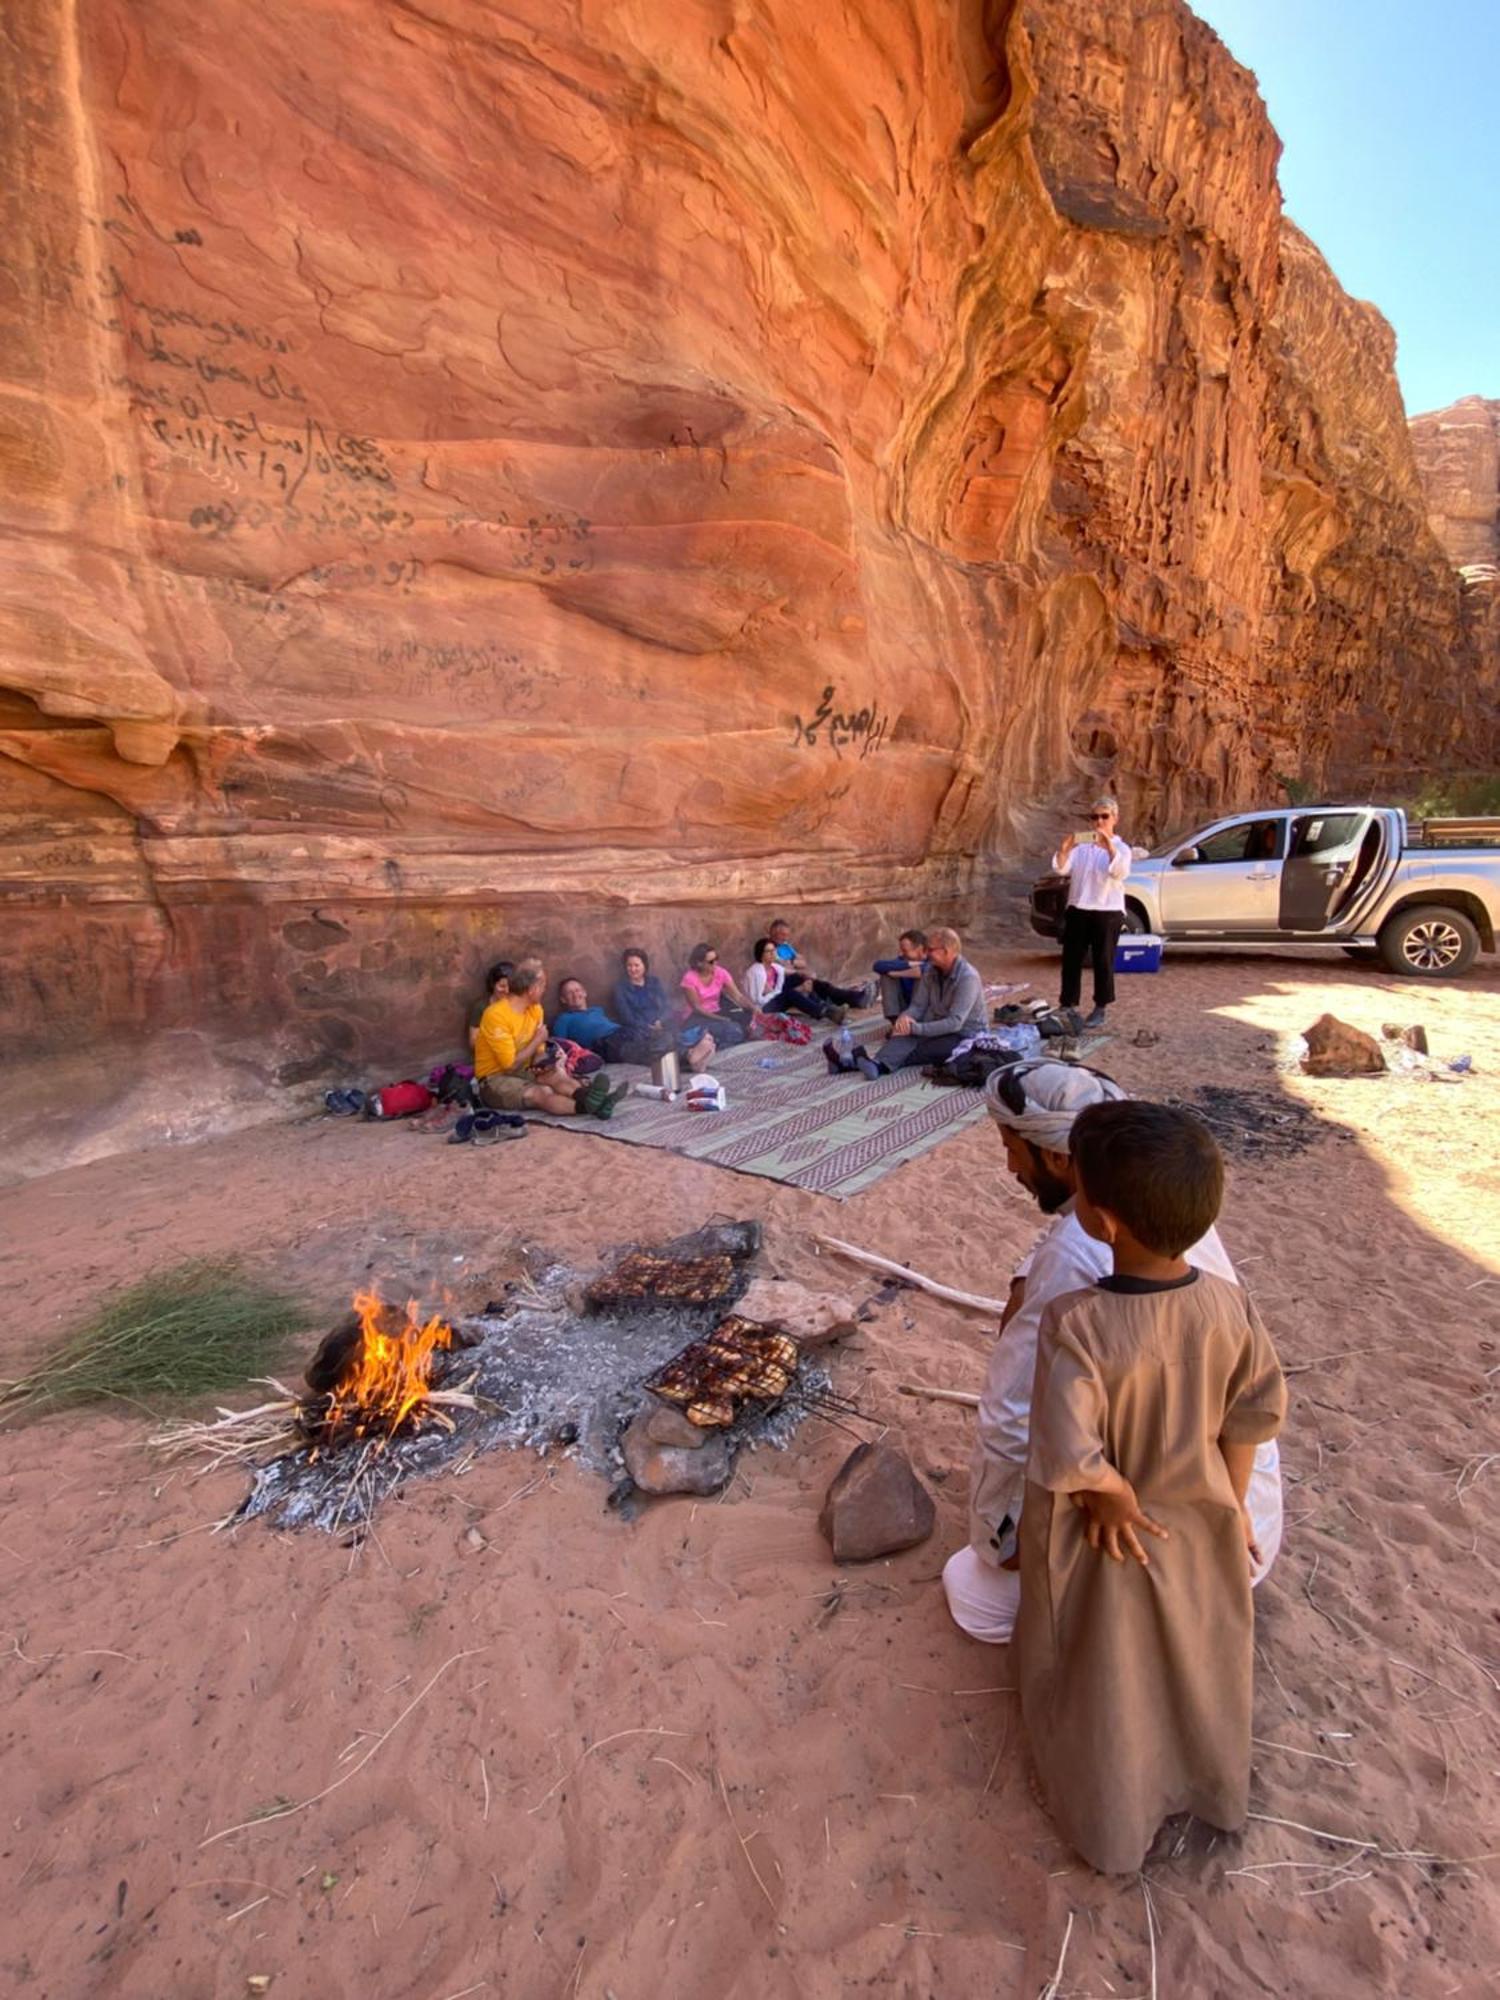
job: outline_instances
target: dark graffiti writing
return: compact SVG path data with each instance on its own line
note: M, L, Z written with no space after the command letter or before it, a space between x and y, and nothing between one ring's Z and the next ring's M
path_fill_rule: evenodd
M505 534L515 543L514 568L535 573L539 577L564 576L592 570L594 557L590 545L592 522L584 517L555 512L524 516L503 510L487 516L464 510L449 513L444 520L449 530L456 532L471 528L482 528L491 534Z
M846 713L835 710L836 688L831 684L824 687L817 709L809 721L794 715L793 746L816 748L822 735L838 757L842 757L844 748L859 744L859 757L864 758L879 748L886 735L889 719L871 705Z

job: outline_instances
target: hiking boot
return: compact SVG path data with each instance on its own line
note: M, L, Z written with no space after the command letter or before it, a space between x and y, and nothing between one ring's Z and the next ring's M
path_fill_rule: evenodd
M829 1006L825 1017L835 1026L843 1026L848 1017L849 1009L845 1004L835 1004Z
M1082 1025L1086 1029L1095 1029L1103 1027L1106 1021L1106 1008L1097 1004L1084 1020Z
M575 1109L579 1115L594 1115L598 1107L610 1093L610 1087L607 1075L601 1071L593 1075L575 1095Z

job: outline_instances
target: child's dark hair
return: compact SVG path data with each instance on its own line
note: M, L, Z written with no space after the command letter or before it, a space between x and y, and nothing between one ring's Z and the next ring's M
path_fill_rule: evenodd
M1162 1257L1177 1257L1210 1229L1222 1203L1224 1179L1223 1159L1211 1132L1196 1115L1175 1107L1134 1100L1090 1104L1077 1118L1071 1132L1071 1152L1081 1185L1091 1204L1114 1214L1146 1249Z
M495 986L502 980L509 984L515 973L515 962L501 959L491 964L487 971L485 984L487 993L493 993Z
M920 948L925 948L927 941L925 932L916 928L911 928L900 932L897 943L904 941L914 944Z

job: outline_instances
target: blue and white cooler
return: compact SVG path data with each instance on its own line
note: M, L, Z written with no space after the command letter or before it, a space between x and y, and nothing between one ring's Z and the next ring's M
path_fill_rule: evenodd
M1154 973L1160 970L1164 940L1158 935L1147 932L1137 933L1122 933L1117 942L1113 969L1117 974Z

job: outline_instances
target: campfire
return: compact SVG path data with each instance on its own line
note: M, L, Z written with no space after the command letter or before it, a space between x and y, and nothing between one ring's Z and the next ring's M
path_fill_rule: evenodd
M233 1465L249 1472L252 1489L219 1526L264 1515L285 1526L359 1531L385 1497L410 1476L466 1469L477 1454L495 1449L570 1450L584 1466L612 1482L611 1504L629 1504L634 1489L621 1453L625 1428L652 1407L673 1412L723 1457L725 1478L739 1449L783 1446L810 1413L842 1427L860 1415L782 1326L748 1321L734 1311L760 1247L759 1227L749 1223L715 1223L661 1246L630 1248L589 1278L541 1252L481 1312L464 1314L411 1300L400 1308L372 1289L357 1292L350 1312L322 1338L306 1370L304 1390L268 1378L275 1401L173 1426L149 1441L169 1455L196 1458L202 1473Z
M407 1300L403 1319L375 1293L356 1292L350 1319L326 1338L305 1375L317 1395L301 1407L297 1417L303 1433L318 1446L335 1447L352 1441L394 1438L431 1420L451 1428L453 1420L444 1406L448 1399L432 1387L434 1356L452 1347L454 1327L436 1314L423 1320L417 1301Z

